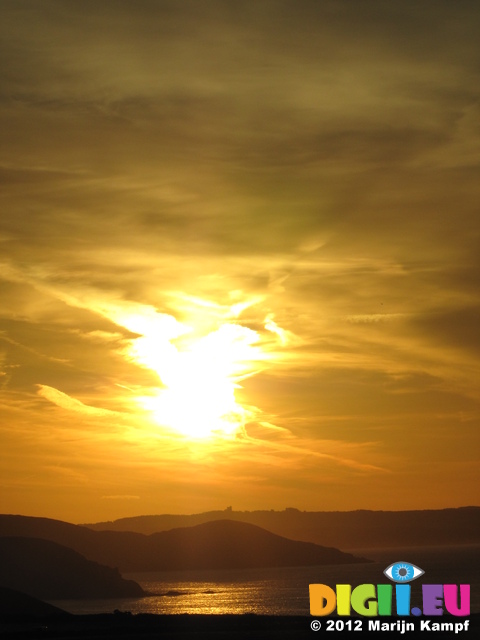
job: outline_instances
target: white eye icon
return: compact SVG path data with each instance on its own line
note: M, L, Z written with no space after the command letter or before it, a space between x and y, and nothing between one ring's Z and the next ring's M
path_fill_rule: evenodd
M422 569L408 562L399 561L390 565L384 570L384 574L391 580L398 583L407 583L419 577L425 573Z

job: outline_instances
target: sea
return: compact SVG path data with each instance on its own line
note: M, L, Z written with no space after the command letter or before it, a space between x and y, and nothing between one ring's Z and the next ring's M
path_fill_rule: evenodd
M412 582L411 606L421 605L421 584L471 584L471 613L480 613L480 545L378 549L355 549L350 552L374 562L346 565L332 565L301 567L263 568L236 570L208 570L130 573L122 574L125 578L135 580L151 595L139 598L88 600L55 600L51 603L74 614L90 614L120 612L160 614L249 614L282 616L293 615L309 615L309 584L320 583L333 587L337 584L349 584L353 587L364 583L383 584L390 582L383 572L391 564L399 561L412 563L426 572L419 580Z

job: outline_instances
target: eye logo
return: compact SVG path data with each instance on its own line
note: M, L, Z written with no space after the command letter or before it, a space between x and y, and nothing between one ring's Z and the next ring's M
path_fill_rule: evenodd
M397 561L388 566L383 573L391 581L396 583L394 589L392 584L361 584L352 588L352 584L336 584L336 590L324 584L309 584L310 604L310 612L312 616L327 616L336 610L336 615L341 616L359 615L368 617L379 616L391 616L394 605L396 609L396 616L442 616L446 611L453 616L462 617L470 615L470 584L421 584L421 608L411 604L412 587L411 582L425 573L424 569L405 561ZM391 623L376 621L369 621L368 629L374 631L415 631L414 622L399 621ZM442 631L454 628L454 623L436 623L425 619L420 625L420 630ZM467 629L469 621L455 623L455 634L462 629ZM334 627L325 626L327 630L349 628L342 622L340 626ZM316 630L322 625L317 620L312 622L317 625ZM361 629L361 622L359 627L355 627L355 631ZM419 593L413 593L414 597L418 597Z
M411 563L399 561L390 565L384 570L384 574L391 580L397 583L407 583L419 577L424 574L424 571Z

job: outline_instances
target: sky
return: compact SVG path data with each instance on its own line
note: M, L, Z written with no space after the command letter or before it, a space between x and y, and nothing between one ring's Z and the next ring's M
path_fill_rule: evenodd
M153 513L194 513L213 509L390 510L443 508L479 504L480 172L480 5L473 0L238 0L41 0L1 0L0 163L0 512L88 522Z

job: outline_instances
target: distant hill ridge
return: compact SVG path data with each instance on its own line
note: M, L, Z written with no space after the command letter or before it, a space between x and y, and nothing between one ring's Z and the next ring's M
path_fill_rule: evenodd
M306 512L291 508L283 511L262 511L242 512L229 509L189 515L149 515L119 519L112 522L104 522L83 525L97 531L127 531L148 534L180 527L186 527L221 519L250 523L287 538L346 549L404 546L423 546L461 544L471 544L480 542L480 507L473 506L438 510L401 511L373 511L363 510L344 512Z
M182 528L146 535L133 532L94 531L86 527L49 519L9 515L0 515L0 537L17 536L50 540L74 550L89 559L111 567L117 567L122 571L152 571L207 568L212 569L294 566L355 563L367 561L333 548L324 547L313 543L292 541L250 524L228 520L207 522L193 527Z

